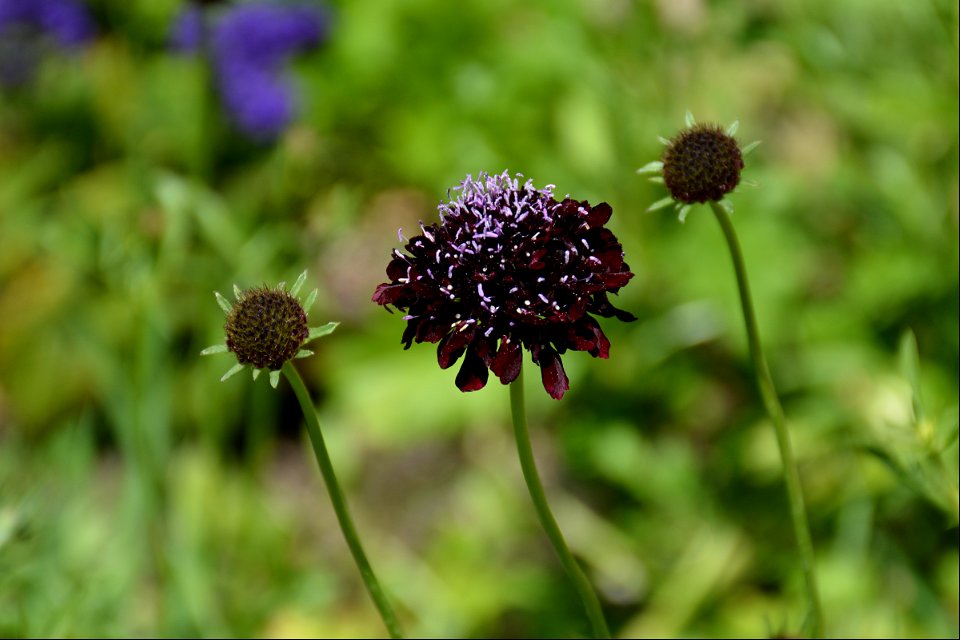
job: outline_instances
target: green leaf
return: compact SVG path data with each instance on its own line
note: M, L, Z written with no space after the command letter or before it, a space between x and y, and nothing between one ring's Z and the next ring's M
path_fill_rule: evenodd
M917 426L923 422L924 414L919 379L919 356L916 338L912 330L907 328L901 336L898 349L901 369L910 384L912 395L912 402L914 425Z

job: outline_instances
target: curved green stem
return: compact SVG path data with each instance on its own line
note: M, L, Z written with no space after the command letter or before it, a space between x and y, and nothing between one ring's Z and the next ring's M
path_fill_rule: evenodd
M799 475L785 418L760 342L744 261L736 234L729 216L724 208L716 202L711 202L711 207L722 229L730 251L735 270L750 352L760 393L767 412L774 426L782 463L790 508L791 519L802 563L810 613L809 625L811 637L822 637L824 630L823 618L816 573L814 553Z
M537 471L526 421L522 365L521 370L516 380L510 384L511 412L519 458L525 480L540 522L548 537L563 567L572 581L584 605L596 638L610 638L610 634L597 596L590 583L570 551L548 504L544 490Z
M331 461L324 442L315 408L301 377L291 362L287 360L281 369L290 383L298 400L305 418L314 453L343 534L366 587L392 639L403 637L396 615L385 596L366 556L349 512L345 497L336 478Z

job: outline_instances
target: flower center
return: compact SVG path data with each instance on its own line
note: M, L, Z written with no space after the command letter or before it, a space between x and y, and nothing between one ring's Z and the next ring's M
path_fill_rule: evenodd
M678 134L666 149L663 158L663 176L665 184L675 199L688 204L719 200L737 186L744 165L741 152L735 140L715 125L697 125Z
M249 290L244 293L228 314L225 325L227 349L235 353L240 364L249 364L257 368L280 369L285 362L293 358L309 334L309 330L306 313L296 298L281 289L271 289L263 287Z

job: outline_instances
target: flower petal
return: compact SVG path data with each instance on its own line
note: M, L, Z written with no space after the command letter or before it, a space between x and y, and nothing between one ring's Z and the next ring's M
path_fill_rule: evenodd
M395 284L383 283L378 286L371 300L383 306L390 304L397 306L404 306L402 305L396 305L397 302L403 300L408 293L409 289L408 285L404 284Z
M473 340L474 332L469 326L461 324L442 339L438 345L438 362L442 370L446 369L453 365L463 354L467 346Z
M590 355L604 359L609 357L610 342L595 319L586 314L581 320L571 327L569 332L570 348L579 351L587 351Z
M456 377L455 381L457 386L461 391L466 392L479 390L485 386L488 378L488 370L474 345L472 345L467 350L464 360Z
M597 227L606 224L610 219L612 215L612 208L608 203L602 202L592 208L589 213L587 219L588 224L592 227Z
M490 369L500 380L504 384L508 384L514 381L518 376L520 372L522 363L522 346L520 341L506 337L501 340L500 346L491 364Z
M555 399L560 400L569 388L569 381L567 377L559 355L551 347L543 347L539 353L539 363L543 385L548 394Z

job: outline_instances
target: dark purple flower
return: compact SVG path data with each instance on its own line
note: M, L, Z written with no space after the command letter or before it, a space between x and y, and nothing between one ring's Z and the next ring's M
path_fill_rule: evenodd
M610 343L592 314L629 321L635 317L612 306L606 295L618 292L633 276L623 258L623 248L614 234L604 227L613 212L608 204L554 198L552 184L540 191L505 172L492 177L482 172L475 181L470 175L460 184L458 198L439 206L441 222L424 228L404 246L408 254L394 250L386 271L389 281L378 286L372 301L404 310L407 324L401 340L408 349L413 342L438 343L438 362L444 370L464 356L455 384L464 392L485 387L490 370L506 385L519 375L524 347L541 370L544 389L558 400L570 386L559 356L568 350L585 351L595 357L608 358Z
M84 5L76 0L0 0L0 84L14 86L26 83L33 75L34 70L44 50L52 44L65 49L72 49L82 46L94 36L94 24Z
M284 65L293 54L313 48L321 42L327 31L327 15L316 6L279 4L268 2L249 2L206 13L200 7L191 5L180 14L172 29L171 40L175 49L191 52L206 48L211 55L218 89L225 107L240 130L256 140L270 140L276 138L293 118L295 102L293 91L284 75ZM204 47L205 27L209 29L209 39Z

